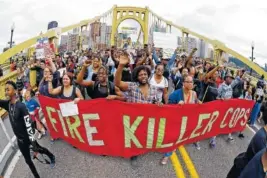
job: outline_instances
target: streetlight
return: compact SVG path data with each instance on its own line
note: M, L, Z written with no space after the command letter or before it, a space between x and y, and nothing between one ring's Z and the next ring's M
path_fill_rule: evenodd
M251 57L252 63L255 58L253 56L254 48L255 46L254 41L252 41L251 45L252 51L252 55ZM250 71L250 76L252 76L252 67Z
M10 50L12 48L13 44L13 35L15 27L15 23L13 23L11 27L11 33L10 46ZM10 64L12 60L12 56L10 59Z

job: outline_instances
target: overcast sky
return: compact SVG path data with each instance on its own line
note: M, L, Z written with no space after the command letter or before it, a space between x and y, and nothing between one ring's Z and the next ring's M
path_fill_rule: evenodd
M0 0L0 21L1 25L0 32L0 49L6 46L10 38L10 27L14 21L15 27L14 40L17 44L33 36L38 34L42 31L46 31L48 22L54 20L58 21L61 27L68 25L99 15L109 9L115 4L119 6L138 6L143 7L148 6L159 15L180 25L187 27L193 31L209 36L210 38L217 39L223 42L229 47L239 52L248 58L251 54L251 40L255 41L255 52L256 62L262 65L267 62L267 21L267 1L263 0L255 0L251 1L247 0L178 0L166 0L162 1L154 0L102 0L47 0L43 1L29 0Z

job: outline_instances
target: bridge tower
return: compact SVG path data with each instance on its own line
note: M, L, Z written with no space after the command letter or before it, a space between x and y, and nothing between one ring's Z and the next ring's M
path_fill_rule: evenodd
M149 31L148 27L149 17L149 11L148 7L143 8L133 7L119 7L115 6L115 7L113 10L112 24L111 41L111 45L114 45L115 43L115 37L117 33L117 29L121 22L122 22L127 19L132 19L137 21L140 25L144 35L143 42L145 44L149 43L148 42L148 37Z

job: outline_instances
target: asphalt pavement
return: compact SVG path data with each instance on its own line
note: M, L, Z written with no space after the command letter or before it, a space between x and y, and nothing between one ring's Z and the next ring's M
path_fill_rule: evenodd
M158 153L150 153L139 157L137 167L132 167L128 159L111 157L106 157L89 154L89 153L77 150L67 143L61 140L56 141L53 145L51 145L48 137L44 137L40 141L41 144L46 147L55 154L57 163L55 168L53 170L48 166L35 161L35 164L42 178L151 178L163 178L161 177L175 178L176 176L171 160L166 166L160 165L160 159L162 158L162 154ZM228 135L217 137L217 144L215 149L210 149L208 140L201 141L201 150L197 150L193 145L186 145L185 147L198 173L200 178L225 178L229 170L233 164L233 159L241 152L245 151L254 133L247 127L244 132L245 138L241 140L241 139L237 137L237 134L233 134L235 141L229 144L226 140ZM11 178L33 178L29 169L24 161L23 157L20 157L12 173ZM177 150L177 154L187 178L190 177L186 166L182 160L180 153Z
M177 177L177 170L175 171L173 162L171 161L165 166L160 165L160 161L163 155L160 153L149 153L138 157L138 167L132 167L129 159L110 157L106 157L94 155L76 149L67 143L61 140L56 141L52 146L48 137L46 136L39 141L40 144L48 148L53 153L56 155L56 166L53 170L47 165L42 164L36 161L34 162L42 178L173 178ZM192 144L184 146L193 164L198 175L195 177L208 178L225 178L233 163L234 158L240 153L246 151L248 145L255 132L261 125L257 122L254 128L247 127L244 131L245 138L241 139L237 137L238 133L234 133L233 136L235 140L231 143L227 143L227 135L218 136L216 140L217 144L214 149L209 148L209 140L200 141L201 149L197 150ZM31 173L22 156L20 156L17 163L11 166L11 175L4 178L33 178ZM188 168L189 166L183 161L181 151L176 151L178 158L186 177L191 177L188 170L193 168Z

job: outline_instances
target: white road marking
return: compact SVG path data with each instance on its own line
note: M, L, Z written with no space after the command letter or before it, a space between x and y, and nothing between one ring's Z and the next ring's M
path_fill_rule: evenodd
M6 172L4 176L4 178L10 178L13 171L16 165L19 160L20 156L22 155L20 151L18 150L14 156L8 167Z
M8 142L8 143L5 147L1 154L0 155L0 164L2 162L5 156L9 150L12 146L10 142ZM15 142L16 138L14 135L11 140L13 144Z
M251 130L254 134L257 133L253 130L255 129L252 129L247 123L246 127ZM257 128L259 131L258 127Z

